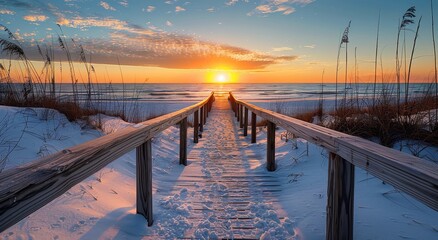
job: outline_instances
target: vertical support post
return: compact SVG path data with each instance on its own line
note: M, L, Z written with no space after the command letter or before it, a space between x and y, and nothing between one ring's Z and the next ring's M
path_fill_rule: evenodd
M194 113L194 130L193 141L194 143L198 143L199 133L199 112L197 109Z
M353 227L354 193L354 182L355 170L354 165L334 153L330 153L328 173L327 203L326 232L326 240L343 239L353 239Z
M240 106L238 103L236 106L236 114L237 120L239 123L240 119Z
M148 222L148 226L152 226L153 222L152 193L152 157L151 138L137 148L136 149L136 203L137 213L142 215L146 218Z
M246 136L247 136L248 128L248 108L245 107L244 114L244 128L243 135Z
M253 112L252 111L251 118L251 143L256 143L256 119L257 117L255 113Z
M237 119L238 115L238 105L237 104L234 100L233 98L234 103L234 107L233 105L234 109L235 116Z
M180 162L178 163L185 165L183 166L187 166L187 117L180 121Z
M201 107L200 110L200 132L203 132L204 118L204 112L203 114L204 110L204 107Z
M275 157L275 130L276 126L275 123L268 121L267 128L267 170L270 171L274 171L276 170Z
M240 122L240 128L243 128L243 121L244 123L243 114L243 107L244 109L243 105L240 105L239 110L240 120L239 124Z

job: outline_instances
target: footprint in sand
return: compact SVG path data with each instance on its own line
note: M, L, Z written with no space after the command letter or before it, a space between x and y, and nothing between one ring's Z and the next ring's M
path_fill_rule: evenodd
M77 224L74 224L74 226L73 224L69 230L71 232L75 232L81 227Z
M57 223L53 224L51 224L51 228L53 229L56 228L60 228L61 226L61 224Z

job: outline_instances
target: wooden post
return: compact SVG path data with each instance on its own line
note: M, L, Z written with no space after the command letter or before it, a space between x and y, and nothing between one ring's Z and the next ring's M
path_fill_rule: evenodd
M137 194L136 201L137 213L142 215L146 218L148 222L148 226L152 226L153 222L152 193L152 157L151 138L137 148L136 149L136 196Z
M239 109L240 121L240 128L243 128L243 121L244 123L243 114L243 107L244 109L243 105L240 105Z
M184 118L180 123L180 162L178 163L185 165L183 166L187 166L187 118Z
M233 103L234 107L233 105L234 109L235 117L238 117L238 105L235 100L233 96L232 98Z
M327 203L326 232L326 240L345 239L353 239L353 221L354 199L354 180L355 170L354 165L343 159L339 156L333 153L330 154L328 173Z
M204 109L202 106L200 109L200 132L203 132L204 118L203 120L204 115L203 113Z
M274 171L276 170L275 157L275 131L276 125L273 123L269 121L268 120L267 129L267 167L268 171Z
M248 108L245 107L244 114L244 131L243 135L246 136L247 136L248 128Z
M238 103L236 106L236 114L237 120L239 123L240 119L240 106Z
M238 116L238 109L237 111L238 107L238 106L236 102L234 102L234 111L236 119Z
M199 133L199 112L197 109L194 113L194 132L193 141L194 143L198 143Z
M251 143L256 143L256 121L257 117L255 113L253 112L252 111L251 118Z

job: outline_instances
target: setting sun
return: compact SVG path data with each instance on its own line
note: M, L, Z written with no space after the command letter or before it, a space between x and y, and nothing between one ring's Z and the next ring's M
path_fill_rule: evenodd
M212 83L221 83L219 84L228 83L233 83L237 81L237 73L234 72L229 70L212 70L208 72L207 71L206 78L207 82Z
M219 73L221 74L217 74L215 78L215 81L220 83L224 83L228 81L228 75L227 75L223 73Z

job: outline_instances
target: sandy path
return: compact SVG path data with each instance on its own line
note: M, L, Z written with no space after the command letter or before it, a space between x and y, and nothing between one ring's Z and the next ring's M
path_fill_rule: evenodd
M275 205L276 197L282 192L275 175L268 172L251 171L251 155L246 154L245 149L249 141L240 136L242 131L237 128L233 113L226 98L218 95L204 129L203 137L191 150L188 155L188 165L181 174L170 195L162 199L160 203L163 206L177 206L181 213L178 223L183 225L175 225L175 221L165 222L162 227L169 227L167 235L188 238L250 238L271 237L292 238L294 234L292 223L289 218L280 216L278 209Z

